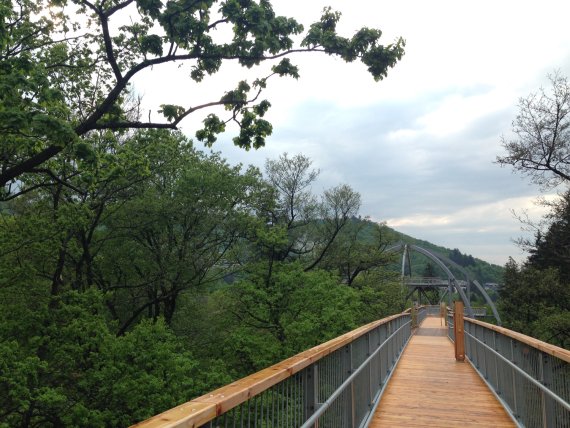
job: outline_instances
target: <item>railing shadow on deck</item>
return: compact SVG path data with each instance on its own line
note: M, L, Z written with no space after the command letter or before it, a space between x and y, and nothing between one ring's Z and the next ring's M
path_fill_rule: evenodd
M428 309L421 307L413 311L409 310L368 324L219 389L176 407L136 425L137 428L219 426L297 427L324 426L366 426L372 415L400 357L412 334L412 311L414 316L414 324L420 324L427 314Z
M464 318L465 354L468 360L510 415L514 422L520 427L570 427L570 351L501 327L470 318ZM448 335L451 340L455 341L455 332L452 311L448 315Z

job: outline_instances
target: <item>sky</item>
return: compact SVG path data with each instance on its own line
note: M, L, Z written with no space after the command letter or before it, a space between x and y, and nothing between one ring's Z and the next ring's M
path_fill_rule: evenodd
M346 64L341 60L318 54L299 54L291 58L300 68L301 79L272 80L264 95L273 104L267 118L275 128L264 149L246 152L233 146L231 129L212 147L233 163L253 164L262 168L266 158L277 158L282 152L307 154L321 173L314 188L315 194L344 182L362 194L361 215L387 224L399 231L501 265L511 256L520 261L526 256L512 241L525 234L512 212L528 211L531 217L538 218L545 212L534 204L535 197L546 193L523 177L494 163L498 155L504 154L500 142L501 136L509 137L512 121L516 116L518 99L548 85L547 75L557 70L570 77L570 33L567 26L570 2L561 0L523 1L365 0L273 0L276 13L294 17L306 26L318 19L323 8L328 5L342 14L338 32L349 38L362 26L382 29L382 43L389 44L401 36L406 40L405 55L384 80L376 83L361 63ZM188 70L172 67L144 74L134 85L148 103L194 105L218 99L223 92L233 88L240 79L264 76L263 70L247 75L237 65L223 65L221 72L198 85L190 84ZM181 130L190 136L194 134L204 116L196 115L183 122Z

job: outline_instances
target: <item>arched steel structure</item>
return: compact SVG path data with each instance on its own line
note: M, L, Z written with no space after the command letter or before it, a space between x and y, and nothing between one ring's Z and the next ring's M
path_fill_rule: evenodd
M406 271L406 262L407 262L411 273L411 262L409 254L411 250L415 251L427 257L439 266L448 277L448 291L450 295L454 288L461 297L464 303L467 315L473 319L474 313L470 303L470 300L461 287L457 285L457 280L455 276L447 266L451 266L461 272L465 277L468 284L473 284L480 291L488 305L490 306L494 316L496 318L498 325L501 325L501 320L497 310L494 304L482 286L475 280L471 276L465 269L448 258L442 255L412 244L399 243L386 249L386 251L393 252L403 251L402 264L402 276L404 276Z
M442 255L438 253L434 253L434 255L444 261L458 270L466 277L467 281L475 285L480 292L484 298L486 302L490 307L499 325L503 324L502 323L499 314L493 302L480 283L476 280L461 266L447 257Z

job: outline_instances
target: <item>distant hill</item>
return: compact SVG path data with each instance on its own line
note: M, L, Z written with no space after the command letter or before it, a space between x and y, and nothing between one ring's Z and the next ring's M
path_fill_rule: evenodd
M393 242L400 241L419 246L435 253L442 254L461 266L482 284L487 283L501 283L504 270L502 266L492 264L467 254L463 254L459 249L451 249L436 245L428 241L417 239L385 226L393 235ZM438 275L445 277L445 274L428 259L424 255L412 253L412 271L414 275L422 275L428 271L428 262ZM461 279L463 275L457 274L458 279Z
M450 249L445 247L439 246L427 241L414 238L389 227L383 225L387 240L392 243L403 242L419 246L432 252L440 254L447 257L456 263L461 266L482 284L489 283L502 283L504 267L498 265L492 264L467 254L462 253L459 249ZM413 275L422 276L435 276L446 277L445 273L429 259L423 255L412 252L411 262ZM360 219L353 219L353 221L367 222L370 227L365 227L361 235L361 239L371 239L373 227L374 223L368 220ZM392 267L395 270L401 270L401 260ZM463 275L459 272L455 272L453 268L452 271L458 279L463 279Z

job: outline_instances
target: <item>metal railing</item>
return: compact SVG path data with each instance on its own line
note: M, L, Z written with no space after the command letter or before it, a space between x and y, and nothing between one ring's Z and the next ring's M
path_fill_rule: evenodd
M433 315L432 312L432 306L420 306L418 309L418 318L417 322L418 326L423 322L428 315Z
M455 338L454 319L454 315L452 311L448 309L447 314L448 335L449 339L453 342L455 342Z
M510 414L519 427L570 427L570 352L530 337L499 327L472 319L466 318L464 323L466 356Z
M441 310L439 305L427 305L422 307L423 308L426 310L426 316L436 316L440 315L440 310Z
M405 285L424 286L449 286L449 280L440 278L428 277L404 277L403 280Z
M297 355L266 369L154 417L137 425L137 427L158 427L162 421L167 427L188 426L229 427L361 427L367 426L398 361L411 335L411 315L410 310L372 323ZM427 310L418 310L418 320L425 318Z
M472 307L473 315L477 317L483 317L487 316L487 308L483 307Z

